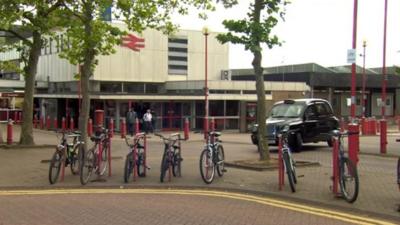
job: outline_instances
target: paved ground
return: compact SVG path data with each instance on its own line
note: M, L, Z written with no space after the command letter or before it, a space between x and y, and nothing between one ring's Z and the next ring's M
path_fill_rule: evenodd
M332 207L365 216L378 217L393 221L400 221L400 213L395 210L400 202L400 193L396 184L396 158L371 155L379 153L379 136L367 137L361 137L361 152L359 166L359 171L361 187L358 200L353 204L348 204L344 200L335 198L330 191L332 169L331 164L332 159L331 150L325 143L308 145L303 152L294 155L296 160L304 160L320 162L321 166L313 167L297 168L298 180L297 193L291 193L287 184L282 192L278 190L278 180L277 171L265 171L261 172L230 168L224 177L216 179L211 185L207 185L202 182L199 172L198 160L203 144L201 135L191 133L190 140L183 143L183 176L179 178L173 178L171 182L159 183L159 171L163 146L160 139L152 135L148 142L148 164L152 167L147 176L129 184L123 183L123 158L128 150L124 141L117 136L112 143L112 154L115 158L112 162L112 177L106 177L106 182L90 182L87 187L102 187L106 186L126 188L147 187L177 187L208 188L226 190L235 190L287 199L296 202L303 202L324 207ZM78 176L72 176L67 169L65 180L54 185L48 185L48 164L40 162L49 158L55 149L49 148L37 148L35 149L16 149L0 150L0 188L4 189L29 188L61 188L65 187L74 188L81 188ZM222 136L227 161L246 159L256 159L258 156L255 145L250 144L249 134L243 134L228 132L224 132ZM55 144L58 140L54 133L35 129L35 139L37 144ZM395 140L400 134L393 131L389 132L388 143L388 154L400 156L400 150ZM272 157L276 157L276 151L272 150ZM18 127L16 127L16 136L19 137Z
M382 222L375 220L354 216L333 211L328 211L316 208L296 205L295 209L291 204L263 197L255 197L247 195L221 192L213 192L193 190L131 189L109 189L97 190L83 189L70 190L40 191L33 191L0 193L0 199L3 204L0 207L0 224L44 224L100 224L113 224L117 225L122 224L154 225L159 224L189 224L208 225L216 224L220 225L229 224L272 224L276 225L283 224L350 224L354 223L375 224Z

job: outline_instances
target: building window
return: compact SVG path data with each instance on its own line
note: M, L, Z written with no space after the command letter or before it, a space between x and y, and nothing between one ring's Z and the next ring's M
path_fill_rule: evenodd
M141 94L145 93L145 84L143 83L128 83L124 85L124 88L127 93L134 93Z
M122 91L122 84L120 83L101 83L100 86L100 92L109 93L117 93Z
M187 75L188 65L188 42L187 38L169 38L168 41L168 73L172 75Z

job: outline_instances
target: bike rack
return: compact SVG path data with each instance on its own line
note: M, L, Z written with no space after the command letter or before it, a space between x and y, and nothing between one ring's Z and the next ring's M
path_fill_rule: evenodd
M111 165L111 136L109 136L108 145L108 164L109 172L109 176L110 178L112 174Z
M284 169L282 153L282 135L279 135L278 140L278 174L279 190L282 190L282 188L284 184Z
M338 163L339 151L339 147L338 138L334 137L332 137L333 142L332 157L333 157L332 164L333 171L332 172L332 180L333 182L332 187L332 191L335 196L338 196L338 188L339 176Z

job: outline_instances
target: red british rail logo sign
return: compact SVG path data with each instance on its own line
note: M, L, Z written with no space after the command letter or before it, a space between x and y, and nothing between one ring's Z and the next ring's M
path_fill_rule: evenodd
M140 51L140 49L145 47L144 41L146 40L144 38L140 38L132 34L128 34L127 36L122 37L122 43L121 45L125 47L129 48L134 51Z

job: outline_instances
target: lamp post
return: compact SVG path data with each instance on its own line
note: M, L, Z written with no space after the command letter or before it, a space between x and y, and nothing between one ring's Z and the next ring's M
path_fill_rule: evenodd
M380 137L380 153L384 154L386 153L387 137L387 125L385 117L386 99L386 88L387 84L386 65L386 43L387 23L387 12L388 2L389 1L385 0L384 13L384 26L383 47L383 58L382 79L382 84L381 109L382 119L380 124L381 128Z
M351 132L358 133L359 131L359 127L355 120L356 112L355 100L356 98L355 93L356 95L356 68L355 59L352 63L351 72L352 70L351 81L351 120L349 125L348 126L348 131ZM356 134L354 135L350 135L348 139L348 148L349 150L348 155L350 160L357 166L358 159L359 141L359 136L360 135ZM354 0L353 23L353 32L352 49L354 50L356 49L357 23L358 1Z
M362 53L363 61L363 66L362 83L362 103L361 101L362 107L362 118L365 118L366 114L365 112L366 110L366 99L367 101L366 94L366 73L365 68L366 50L366 40L364 40L363 43L363 55Z
M205 103L205 107L204 126L204 137L207 138L208 132L208 118L209 110L208 91L208 43L207 41L209 33L209 29L206 27L205 26L202 30L203 36L204 34L205 44L205 76L204 87Z

